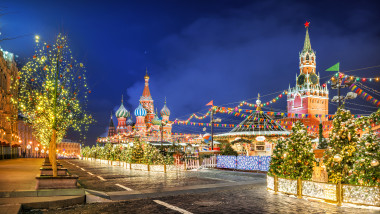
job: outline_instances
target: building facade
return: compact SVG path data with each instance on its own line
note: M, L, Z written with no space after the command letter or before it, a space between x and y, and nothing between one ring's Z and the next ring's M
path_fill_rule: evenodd
M78 158L81 154L81 147L80 143L71 141L72 140L67 139L63 139L59 144L57 144L58 155L61 157L74 158Z
M33 130L31 124L26 122L24 118L25 117L23 117L19 115L17 124L18 128L18 135L20 139L19 141L20 143L20 154L18 154L22 157L36 157L36 156L39 151L36 151L35 147L39 147L39 143L33 135Z
M13 54L6 51L0 49L0 140L1 148L0 159L10 158L14 158L18 156L19 152L20 140L18 136L18 117L17 106L13 104L12 99L17 99L17 88L14 87L15 83L18 73L18 69Z

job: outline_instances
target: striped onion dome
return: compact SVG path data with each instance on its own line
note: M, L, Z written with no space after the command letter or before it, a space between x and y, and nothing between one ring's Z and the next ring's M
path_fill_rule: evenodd
M142 107L141 102L138 107L135 109L134 113L137 118L137 116L141 116L145 117L147 115L147 111Z
M115 114L117 118L126 118L130 116L130 114L128 110L124 107L123 103L121 103L121 105L117 111L116 110L116 114Z
M155 125L160 125L161 123L161 121L158 117L156 113L155 116L152 121L152 124Z
M132 117L128 118L127 122L126 120L126 125L128 126L132 126L133 124L133 122L131 118Z
M166 100L163 109L162 107L160 114L161 112L161 116L170 116L170 111L167 107L166 104Z

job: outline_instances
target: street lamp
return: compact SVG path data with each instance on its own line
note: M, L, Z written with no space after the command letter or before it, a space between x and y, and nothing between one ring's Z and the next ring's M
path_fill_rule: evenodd
M27 145L28 153L29 159L30 157L30 153L31 145L29 145L31 144Z
M355 96L354 98L353 95L348 96L348 94L352 93L356 95L356 93L350 92L345 96L347 97L341 96L340 95L340 90L341 88L350 87L355 81L355 79L351 77L352 78L345 78L347 79L343 81L343 79L344 75L338 72L336 78L334 77L330 80L332 81L331 88L333 89L337 89L338 91L338 95L333 97L332 102L338 102L338 108L341 106L341 102L343 102L347 99L353 99L357 97Z
M338 102L338 107L340 107L340 103L342 102L344 106L346 100L351 99L355 99L357 96L357 94L353 92L348 92L346 96L345 97L343 96L334 96L332 100L330 101L334 102Z
M38 154L39 148L37 147L35 147L36 155L37 159L38 158Z

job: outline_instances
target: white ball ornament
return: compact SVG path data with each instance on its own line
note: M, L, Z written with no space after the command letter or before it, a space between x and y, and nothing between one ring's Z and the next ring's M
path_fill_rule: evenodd
M375 167L379 165L379 161L375 159L376 160L371 161L371 166Z
M334 156L334 161L336 162L340 162L342 159L342 157L338 154Z

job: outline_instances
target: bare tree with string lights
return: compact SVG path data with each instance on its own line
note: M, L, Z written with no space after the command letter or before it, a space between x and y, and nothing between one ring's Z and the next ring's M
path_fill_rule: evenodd
M56 145L65 135L70 128L77 131L87 130L89 124L93 122L92 116L85 111L88 94L91 93L86 82L86 70L84 64L78 62L73 58L71 50L69 49L67 36L59 34L56 39L52 44L40 41L40 37L36 36L36 46L35 53L31 59L23 66L17 78L17 85L19 92L18 98L13 100L18 104L21 115L22 113L32 125L35 137L44 145L49 147L49 157L53 170L53 176L57 177L56 154Z

